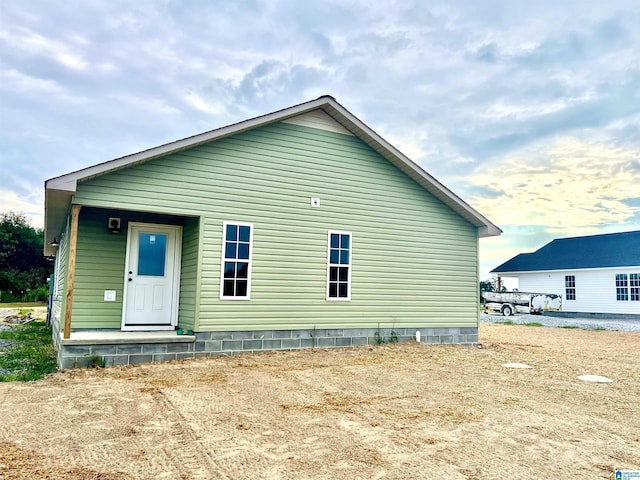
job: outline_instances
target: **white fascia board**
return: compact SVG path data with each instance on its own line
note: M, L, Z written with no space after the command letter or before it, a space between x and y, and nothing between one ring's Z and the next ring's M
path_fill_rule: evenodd
M65 191L75 193L77 186L77 178L67 178L67 175L62 175L64 176L54 178L46 181L45 184L45 190L54 190Z
M503 277L516 277L520 275L529 274L572 272L608 271L624 271L637 270L640 274L640 266L628 265L630 266L599 267L583 268L566 268L558 269L536 270L525 271L505 272L488 272Z
M502 234L502 230L498 227L492 224L489 226L490 225L478 227L479 237L483 238L495 236L498 236Z

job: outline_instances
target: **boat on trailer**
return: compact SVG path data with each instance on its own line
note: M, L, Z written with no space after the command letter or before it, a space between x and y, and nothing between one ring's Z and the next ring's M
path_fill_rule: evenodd
M562 302L562 296L555 294L525 292L513 291L511 292L483 292L484 306L485 310L499 311L505 316L510 316L516 313L521 313L540 314L545 311L557 311L561 310Z

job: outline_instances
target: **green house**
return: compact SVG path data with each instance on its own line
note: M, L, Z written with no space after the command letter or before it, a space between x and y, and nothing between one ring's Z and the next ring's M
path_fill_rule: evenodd
M477 343L479 313L477 302L479 237L499 235L502 231L392 146L330 96L325 97L77 171L45 181L45 254L55 256L55 281L51 314L59 365L63 368L82 366L99 356L108 365L135 363L253 351L361 345L387 339L409 340L419 331L422 341L436 343Z

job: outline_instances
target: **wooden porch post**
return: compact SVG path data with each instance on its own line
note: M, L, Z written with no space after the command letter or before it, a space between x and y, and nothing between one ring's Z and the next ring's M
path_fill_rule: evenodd
M64 324L64 332L63 339L69 339L70 337L73 295L75 276L76 254L78 226L79 214L81 207L80 205L72 205L71 220L69 242L69 252L67 276L67 285L66 304Z

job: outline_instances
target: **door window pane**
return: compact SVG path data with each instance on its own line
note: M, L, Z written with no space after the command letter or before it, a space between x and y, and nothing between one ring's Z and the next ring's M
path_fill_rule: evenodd
M149 233L140 233L138 239L138 265L137 274L140 276L164 276L165 272L167 238L167 234Z

